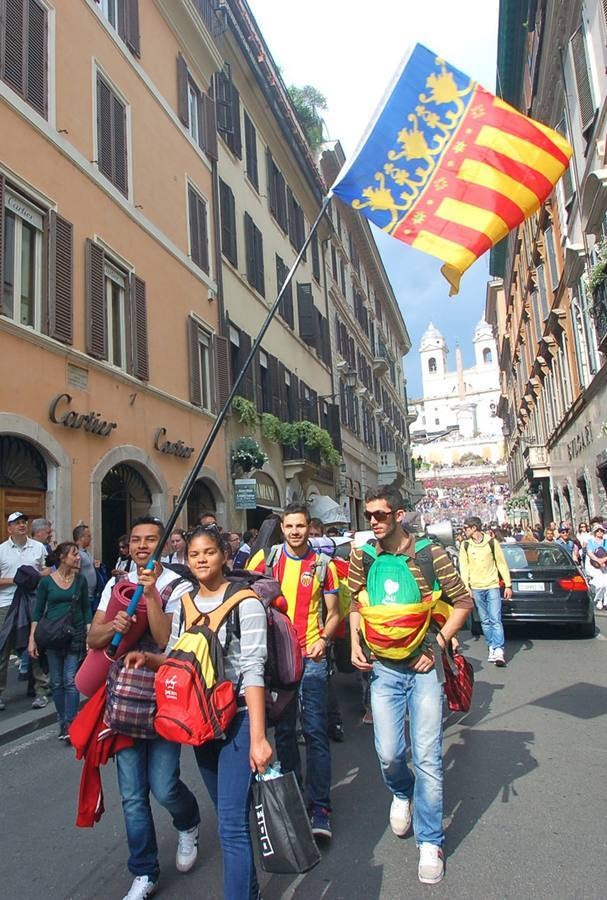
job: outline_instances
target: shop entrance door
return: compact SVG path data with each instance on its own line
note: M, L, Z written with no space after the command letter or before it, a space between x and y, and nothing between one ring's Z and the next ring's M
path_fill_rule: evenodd
M28 515L30 519L46 516L47 468L43 457L35 447L23 439L6 435L0 435L0 539L5 540L7 536L6 523L7 516L12 512L19 511Z
M123 463L111 468L102 481L102 560L111 570L118 555L118 540L124 534L128 534L133 520L149 512L152 501L151 493L145 480L139 471L132 466Z

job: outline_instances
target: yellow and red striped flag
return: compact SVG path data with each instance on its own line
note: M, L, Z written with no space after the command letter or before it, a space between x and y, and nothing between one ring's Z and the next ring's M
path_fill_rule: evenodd
M458 293L461 276L479 257L540 207L568 166L573 151L566 139L549 127L523 115L418 43L405 63L353 161L345 165L331 191L392 236L444 261L441 271L451 285L450 295Z

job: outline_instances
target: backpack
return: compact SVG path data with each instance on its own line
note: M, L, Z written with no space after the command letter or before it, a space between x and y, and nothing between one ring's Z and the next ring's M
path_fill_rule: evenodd
M198 746L206 742L223 738L237 710L238 687L225 678L224 651L217 636L218 630L234 608L242 601L251 597L251 591L243 590L235 593L208 614L200 613L190 595L186 593L181 599L186 629L156 673L155 685L156 711L154 726L158 735L170 741Z
M421 599L421 593L416 580L407 563L409 557L387 553L377 554L377 545L368 543L362 547L363 557L363 566L366 576L366 589L371 606L394 604L405 605L419 603Z
M266 717L271 726L281 719L286 708L295 695L303 674L303 658L297 634L293 624L286 613L287 605L279 583L270 576L246 570L234 570L227 577L232 586L232 590L245 587L256 595L264 607L267 621L267 658L264 673L266 688ZM233 634L240 638L240 626L237 608L228 616L226 650ZM229 588L226 597L232 596Z

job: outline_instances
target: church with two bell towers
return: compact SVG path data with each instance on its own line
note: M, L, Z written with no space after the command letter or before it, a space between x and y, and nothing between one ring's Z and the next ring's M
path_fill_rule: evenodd
M413 457L421 457L425 463L455 466L470 464L472 460L496 463L503 459L502 421L495 416L500 394L496 345L491 326L481 319L476 326L472 340L475 360L473 367L464 368L461 350L458 344L455 353L455 369L449 370L449 349L442 333L431 322L421 338L419 350L422 373L423 397L409 401L410 412L418 414L410 429Z

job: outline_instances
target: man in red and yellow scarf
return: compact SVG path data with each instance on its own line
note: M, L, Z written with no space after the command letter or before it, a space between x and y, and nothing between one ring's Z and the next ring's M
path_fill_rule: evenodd
M364 562L364 548L352 549L348 582L353 603L350 615L353 666L369 673L375 745L385 783L393 795L390 816L391 829L400 836L407 834L413 817L414 832L420 851L418 875L422 883L438 883L444 875L443 826L442 718L443 689L435 668L434 651L424 638L433 622L440 647L446 646L464 624L472 606L472 600L444 550L434 545L429 546L436 583L429 585L416 558L416 539L406 524L403 500L398 491L387 486L374 489L367 494L365 515L373 531L375 540L369 565ZM383 594L371 597L366 589L373 579L372 567L381 559L381 570L395 574L386 578ZM414 775L406 762L405 721L408 711ZM360 631L361 627L376 659L371 664L364 654ZM406 578L397 578L398 567L407 566Z

